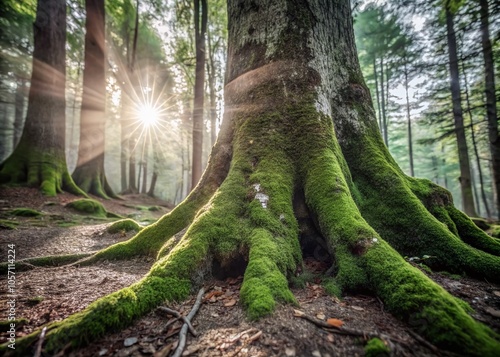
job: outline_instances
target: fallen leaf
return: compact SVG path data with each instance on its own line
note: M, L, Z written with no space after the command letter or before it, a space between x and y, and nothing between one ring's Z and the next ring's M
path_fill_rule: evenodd
M492 316L499 318L500 318L500 311L492 308L490 307L488 307L485 309L485 313L486 312Z
M500 291L493 291L493 294L498 297L500 297Z
M363 311L365 310L361 307L357 306L351 306L351 308L357 311Z
M304 315L305 313L299 310L294 309L294 316L296 317L300 317Z
M136 342L137 344L138 338L136 337L129 337L124 340L124 346L127 347L134 345Z
M324 313L319 312L321 313L316 314L316 317L321 320L324 320L325 318L325 317Z
M230 307L235 305L236 304L236 300L234 299L232 299L228 301L223 305L226 307Z
M159 351L154 354L154 357L167 357L170 353L173 348L173 344L171 343L170 343Z
M285 353L287 357L294 357L296 355L296 351L294 347L286 347L285 349Z
M327 340L331 343L335 342L334 341L334 337L333 334L329 333L327 336Z
M328 320L327 318L327 324L338 328L342 326L343 325L343 321L338 319L333 318L329 318Z

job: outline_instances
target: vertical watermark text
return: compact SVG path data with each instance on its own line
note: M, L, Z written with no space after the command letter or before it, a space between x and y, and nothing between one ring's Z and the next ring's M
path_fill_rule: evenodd
M7 319L10 323L8 327L8 347L15 350L16 336L16 299L17 295L16 286L16 253L15 244L8 244L7 249L8 247L7 254L7 312L8 316Z

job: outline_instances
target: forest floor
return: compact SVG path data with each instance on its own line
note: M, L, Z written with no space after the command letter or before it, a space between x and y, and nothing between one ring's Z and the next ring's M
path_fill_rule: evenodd
M445 356L450 354L434 349L412 333L409 326L385 311L383 303L375 297L366 295L347 295L340 299L327 295L317 280L306 281L304 287L292 289L300 306L278 305L274 314L258 321L249 321L238 301L242 277L234 277L221 281L213 280L205 284L205 293L201 307L193 321L194 328L199 332L197 337L188 336L185 356L363 356L368 336L341 335L338 331L325 329L297 316L297 310L319 320L336 319L341 321L345 327L362 335L379 335L391 348L393 356ZM4 262L7 257L7 244L16 244L16 260L31 257L71 253L91 252L129 238L134 234L122 232L111 234L105 231L111 220L79 215L63 205L77 198L66 193L53 198L44 197L36 190L25 188L0 188L0 218L16 222L16 229L8 229L0 224L0 253ZM154 259L136 259L125 261L104 261L92 266L41 268L16 273L16 317L26 319L23 325L17 324L17 337L24 336L48 322L62 319L83 309L96 299L135 282L148 272ZM145 356L166 357L175 349L181 322L172 323L165 327L172 319L153 310L129 327L89 343L85 348L63 353L69 356ZM454 276L441 272L424 272L452 294L468 302L474 309L473 317L500 333L500 286L466 277ZM171 209L167 202L141 195L129 195L120 200L100 200L108 211L132 218L147 225ZM8 211L19 207L36 209L44 214L37 217L10 217ZM2 276L0 294L0 321L7 318L6 276ZM321 262L306 257L305 266L311 276L326 269ZM168 305L186 315L191 310L195 297L196 293L186 301ZM7 333L0 330L0 344L6 341ZM426 326L420 321L414 321L417 330Z

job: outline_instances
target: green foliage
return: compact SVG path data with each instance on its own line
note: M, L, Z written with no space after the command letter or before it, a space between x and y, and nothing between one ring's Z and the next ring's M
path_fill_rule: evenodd
M67 204L66 207L73 209L78 212L84 214L89 214L93 216L100 217L106 217L106 211L103 205L99 202L95 200L91 199L78 199Z
M143 227L138 224L138 223L131 219L122 219L124 220L120 220L113 223L107 228L107 232L112 234L122 232L122 231L127 232L132 231L132 230L137 232L141 230Z
M6 229L11 230L16 229L16 228L19 224L19 222L14 221L10 220L0 219L0 228L2 229Z
M378 338L373 338L368 341L364 348L365 356L366 357L376 357L389 356L390 352L390 348L381 340Z
M17 208L12 210L11 210L8 212L10 215L24 217L37 217L42 215L44 214L36 210L28 208Z

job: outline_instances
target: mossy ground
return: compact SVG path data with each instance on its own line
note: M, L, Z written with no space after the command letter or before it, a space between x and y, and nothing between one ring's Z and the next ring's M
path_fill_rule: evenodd
M101 203L95 200L91 199L78 199L67 204L66 207L73 209L81 214L87 214L92 215L98 217L107 217L107 212L104 207Z

